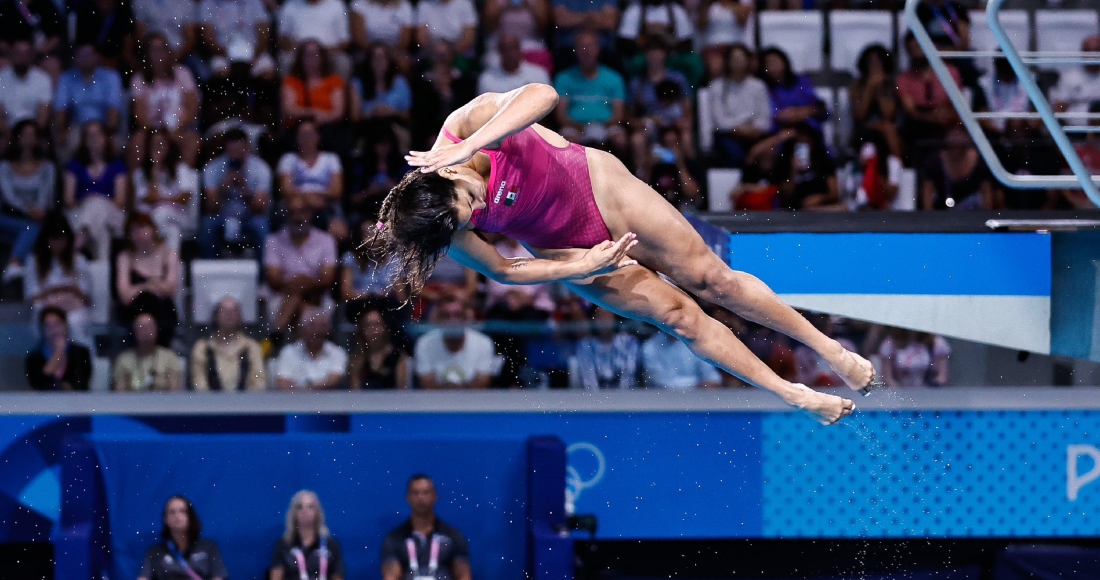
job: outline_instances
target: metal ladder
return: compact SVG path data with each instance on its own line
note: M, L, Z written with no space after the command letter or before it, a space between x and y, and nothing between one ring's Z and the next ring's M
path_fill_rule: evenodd
M990 29L1002 51L939 51L918 18L916 10L922 0L906 0L905 13L910 28L991 172L1005 186L1022 189L1050 189L1055 188L1082 189L1096 206L1100 206L1100 175L1092 176L1076 152L1067 133L1100 132L1100 127L1086 126L1064 127L1058 119L1079 118L1098 119L1100 115L1085 113L1055 113L1027 65L1067 65L1100 64L1100 53L1066 52L1019 52L1009 39L998 17L1005 0L989 0L986 11ZM1006 170L978 122L982 119L1042 119L1074 175L1014 175ZM956 84L945 63L945 59L977 58L1005 58L1011 65L1036 111L1031 113L974 113L961 90Z

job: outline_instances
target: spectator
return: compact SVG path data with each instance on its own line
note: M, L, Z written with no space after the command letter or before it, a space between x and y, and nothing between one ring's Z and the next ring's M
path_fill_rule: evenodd
M916 11L918 18L931 38L937 49L947 51L971 51L970 19L967 7L955 0L923 0L917 6ZM951 62L961 75L962 83L972 88L977 86L977 80L981 73L975 66L971 58L954 58Z
M681 3L671 0L632 0L623 12L618 33L623 52L628 55L647 50L654 39L667 39L668 49L674 45L678 48L690 50L690 44L695 34L695 29L689 16Z
M900 120L897 86L894 76L893 60L884 46L876 44L864 49L857 62L859 77L850 88L852 116L854 128L854 137L858 140L877 140L874 134L880 135L887 145L890 155L901 158L904 153L897 128Z
M350 24L347 4L341 0L287 0L278 11L279 48L281 52L280 67L284 71L288 69L293 57L307 40L313 40L323 48L334 69L345 78L350 70L350 59L345 52L351 40Z
M482 94L489 92L496 93L504 93L531 83L550 84L550 78L545 68L524 60L519 36L510 31L500 33L497 37L497 44L499 55L499 66L483 71L479 77L477 93Z
M592 318L592 335L581 339L576 347L576 366L580 385L587 390L614 389L634 389L637 384L639 353L639 341L634 335L619 329L619 319L614 313L599 307L593 307Z
M200 144L200 136L197 130L200 99L195 79L187 68L176 63L164 36L157 33L146 37L144 45L144 59L141 73L133 76L131 80L131 92L133 96L133 108L136 125L132 138L131 145L135 150L134 164L149 152L141 150L140 145L144 144L146 133L153 130L164 131L179 148L183 161L192 168L196 163Z
M553 60L545 42L545 32L550 22L550 0L486 0L484 4L483 23L484 31L491 41L486 41L487 50L485 61L488 69L499 69L497 61L502 55L501 35L506 32L515 35L517 43L514 49L510 43L507 49L516 51L513 57L516 61L529 63L541 69L547 76L553 68ZM517 67L503 66L504 70L511 70ZM492 90L478 92L505 92Z
M739 167L743 165L749 152L755 144L768 135L772 127L772 108L767 87L760 79L752 75L754 58L750 49L742 44L735 44L730 48L728 65L725 77L715 79L709 86L707 93L715 131L716 154L729 164Z
M347 226L342 216L340 201L343 190L343 170L339 157L333 153L319 150L321 138L316 123L305 121L298 125L296 132L298 151L285 153L281 158L276 169L281 191L285 197L297 197L305 200L314 214L316 221L339 241L346 240L348 236Z
M412 138L414 147L430 148L434 143L445 120L450 113L473 98L476 89L475 80L463 73L454 66L456 57L453 45L440 39L431 46L426 69L412 81L413 104L412 111ZM470 0L451 0L456 2Z
M319 306L332 304L329 292L335 281L337 265L336 241L331 235L312 226L313 213L307 201L300 196L291 196L286 200L287 222L285 227L266 239L264 254L265 277L268 285L275 295L269 302L276 313L273 322L273 330L284 333L297 318L302 308L308 305Z
M635 120L631 137L633 149L636 174L645 181L652 167L647 152L656 144L660 143L665 129L674 129L681 150L688 159L694 159L693 132L694 120L690 85L685 77L678 72L669 70L665 65L668 54L668 44L658 38L652 38L645 52L646 70L643 76L631 80L630 91L634 109L633 114Z
M251 76L268 79L276 75L276 64L269 51L271 36L271 19L262 0L201 0L198 9L197 23L203 44L212 55L210 65L214 73L223 77L229 75L231 63L241 62L247 64Z
M846 209L840 202L835 163L829 153L821 135L807 124L803 123L790 130L792 137L784 142L779 149L776 161L774 179L779 188L779 201L784 208L794 210L841 210Z
M846 190L851 196L850 205L852 209L863 209L884 210L892 207L900 190L901 176L903 169L903 164L900 157L893 155L881 134L876 132L866 132L858 143L859 159L853 163L854 168Z
M70 218L76 228L80 247L90 244L94 260L110 260L110 240L122 234L127 204L127 169L124 163L114 155L114 147L103 124L97 121L90 121L83 125L77 150L67 165L64 174L64 208L70 212Z
M182 391L184 384L184 370L183 363L177 355L166 347L158 345L158 324L150 313L141 313L134 318L132 326L134 346L122 352L115 360L112 375L112 388L116 391Z
M325 578L329 580L344 580L346 572L340 545L325 524L325 513L316 494L308 490L301 490L292 497L286 517L285 531L277 543L273 554L268 579L273 580L290 580L300 578Z
M210 337L197 340L192 349L190 360L191 382L194 391L248 391L263 390L267 387L263 354L259 343L243 333L241 306L236 298L227 296L219 300L213 312L214 331Z
M913 35L909 32L905 39L905 46L909 55L910 69L897 77L898 95L902 109L903 117L899 130L901 141L910 145L910 150L905 152L908 162L919 162L925 155L915 149L922 142L942 140L948 129L958 122L958 116L943 86L929 64L927 58ZM961 84L961 78L957 69L949 63L947 66L957 84Z
M458 54L468 57L474 48L478 24L478 15L472 0L422 0L416 4L417 42L421 47L433 46L442 41L449 43Z
M357 230L357 235L353 240L353 249L344 253L341 259L340 298L347 302L348 321L356 323L363 312L375 308L391 313L396 313L409 298L407 288L397 280L401 271L395 258L383 263L384 254L382 244L371 244L367 242L371 237L375 224L364 222Z
M47 306L39 312L38 319L41 336L38 346L25 358L25 370L28 382L32 389L38 391L87 391L92 370L90 349L71 340L65 310L55 306Z
M146 141L142 148L145 152L141 166L132 172L132 182L135 210L150 215L171 248L178 252L183 234L193 234L197 228L196 215L192 210L192 202L198 194L198 173L182 160L176 142L163 130L154 130L146 133Z
M175 495L168 499L163 510L161 540L146 553L138 580L174 580L184 578L191 580L226 580L228 573L217 545L211 540L201 537L202 526L193 504L185 496Z
M1051 98L1056 112L1087 113L1091 104L1100 100L1100 64L1090 64L1077 67L1068 67L1064 68L1056 86L1051 90ZM1082 52L1100 53L1100 36L1091 36L1082 41ZM1076 125L1089 125L1087 118L1068 119L1065 124Z
M794 356L797 367L796 382L813 388L844 387L846 382L833 370L823 358L807 346L798 343L794 349ZM854 352L858 352L856 345L846 338L837 335L835 322L832 316L825 314L807 313L806 319L825 335L836 340L847 350Z
M368 138L368 146L364 160L360 167L361 172L348 201L349 216L352 223L371 221L378 216L384 198L409 169L401 155L410 148L401 146L394 125L377 127ZM409 140L407 131L402 131L406 134L405 139L407 145Z
M413 5L407 0L352 0L351 5L351 32L354 43L360 49L370 53L370 47L379 44L393 50L402 58L412 47L416 23Z
M16 40L10 44L10 66L0 70L0 117L0 136L8 136L8 130L24 121L30 120L36 122L39 127L46 128L50 123L50 105L53 99L53 82L48 74L34 64L34 50L30 40ZM0 2L0 22L4 21L3 10L23 0L12 0L7 2ZM53 6L49 0L31 0L35 4L41 2ZM5 26L0 23L0 30ZM5 37L0 32L0 39Z
M63 74L59 80L53 104L55 114L54 131L58 147L69 152L68 144L75 140L70 135L73 128L82 128L90 122L97 122L108 132L113 134L119 127L123 98L122 80L117 72L100 64L100 57L94 45L77 43L73 59L73 68Z
M670 203L682 210L703 209L703 199L700 187L688 165L686 149L680 140L678 131L673 128L665 128L660 131L659 142L647 151L649 172L646 180L653 189L659 193Z
M75 30L74 45L79 46L88 44L93 46L110 67L132 70L137 68L133 60L136 28L134 15L129 2L122 0L88 0L76 3L75 14Z
M367 123L368 129L372 132L396 129L395 125L402 126L401 132L408 133L402 128L407 125L412 104L412 95L410 86L405 76L401 74L390 50L381 43L370 46L368 53L369 61L367 66L362 67L358 76L351 81L352 91L351 116L353 120L362 120Z
M354 339L354 349L350 357L348 369L350 388L354 390L405 389L408 385L408 354L396 345L394 332L387 324L386 318L379 308L368 308L358 317Z
M388 533L382 545L382 580L401 580L405 578L434 578L438 580L471 580L471 570L468 544L461 532L444 522L436 515L434 507L438 497L433 481L427 475L415 474L408 481L406 499L412 511L408 520Z
M485 318L490 321L499 321L511 323L538 323L547 321L553 313L555 306L550 294L550 284L524 285L506 285L489 279L486 284ZM497 384L510 388L518 388L524 385L523 371L527 364L527 348L528 342L523 334L507 331L499 333L489 333L496 344L496 350L503 358L503 364ZM510 238L500 236L493 244L498 253L505 258L533 258L532 254L518 242Z
M678 390L690 390L720 387L721 377L715 368L690 352L683 343L662 332L658 332L641 345L641 358L646 378L646 387L653 387Z
M30 301L35 312L39 317L46 308L59 308L65 312L68 325L75 340L90 344L87 330L91 280L87 262L83 256L76 252L75 234L64 214L55 211L46 215L33 246L33 254L27 262L24 278L24 299Z
M702 45L704 54L715 51L724 52L737 45L748 46L754 43L750 23L755 9L753 0L706 0L700 13L700 26L703 30L703 36Z
M764 49L761 55L762 65L761 78L768 87L773 106L774 124L781 128L788 128L803 123L807 124L820 134L822 129L821 123L826 116L826 110L823 102L818 98L809 77L796 75L792 69L788 55L778 48Z
M989 111L1004 113L1026 113L1032 111L1031 101L1025 89L1007 59L1003 58L996 58L993 63L993 71L980 79L982 89L988 100ZM1041 121L1037 120L1031 123L1024 119L1007 120L1003 119L989 119L983 121L983 127L995 133L1004 133L1010 124L1022 124L1029 128L1041 126Z
M153 35L160 36L165 42L165 60L170 63L187 62L197 46L198 37L197 30L197 2L193 0L170 2L159 0L131 0L135 26L135 36L148 42Z
M12 0L0 3L0 55L9 55L15 60L16 47L19 43L26 43L26 48L30 49L30 62L34 62L35 53L43 57L55 55L62 47L63 37L66 31L64 21L56 3L49 0ZM0 86L9 86L0 81ZM18 121L9 121L13 124Z
M251 153L248 138L244 131L238 128L226 132L224 153L210 162L203 171L203 213L200 237L201 256L205 259L217 258L226 248L226 244L243 241L254 247L262 247L270 229L268 214L271 198L272 172L266 162Z
M597 46L612 53L616 50L615 41L620 18L619 3L615 0L551 0L553 12L553 43L556 51L567 51L576 46L576 37L585 32L595 35L595 42Z
M962 125L957 125L948 132L944 147L928 157L923 167L923 182L921 186L921 209L994 209L995 190L992 176Z
M337 123L346 119L346 110L345 81L338 75L333 73L329 56L318 40L308 39L300 44L290 71L282 83L282 112L284 124L289 128L305 120L312 120L329 132L333 133L344 128L338 127Z
M24 120L17 125L4 159L0 164L0 207L4 210L0 214L0 237L12 242L13 246L7 267L3 271L2 279L6 281L22 277L25 259L30 254L41 223L55 202L56 169L52 162L48 161L43 146L44 138L34 120Z
M146 214L134 213L127 219L126 230L128 247L119 254L116 260L116 291L122 308L120 313L123 320L132 321L140 314L150 314L156 322L159 345L168 347L174 337L179 320L175 301L181 287L183 266L177 252L165 243L151 217Z
M888 387L935 387L947 385L948 377L948 362L951 352L950 344L942 337L926 333L903 329L893 329L880 346L879 353L882 360L883 378Z
M574 47L578 64L559 73L553 83L560 96L555 115L561 129L561 134L569 141L591 145L609 144L613 151L623 153L627 147L626 133L621 124L625 119L625 105L626 93L624 79L618 72L601 64L599 59L601 49L599 38L595 32L585 30L574 36Z
M301 321L298 328L298 341L284 346L275 362L276 370L275 388L282 391L293 390L328 390L347 386L348 356L344 349L327 340L331 327L331 315L326 309L306 309L301 315Z
M494 364L494 353L492 340L484 334L467 326L472 320L472 310L465 301L454 297L446 297L434 307L431 323L444 326L430 331L417 340L414 351L417 375L421 388L430 390L439 389L484 389L489 386Z

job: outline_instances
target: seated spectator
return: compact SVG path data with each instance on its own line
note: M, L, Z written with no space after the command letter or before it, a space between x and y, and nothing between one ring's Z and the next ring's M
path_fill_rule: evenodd
M906 158L909 163L920 163L929 151L919 149L922 145L927 148L927 142L942 140L950 128L959 122L958 115L946 92L912 33L905 37L905 46L909 56L910 68L897 77L896 83L903 116L899 131L902 142L907 144ZM957 69L950 64L946 64L956 82L961 84L961 78Z
M318 223L339 241L344 240L348 237L347 225L342 216L341 196L343 192L343 170L339 157L333 153L320 150L321 137L316 124L311 121L304 121L298 125L296 132L297 151L288 152L281 157L276 169L283 197L296 197L305 200Z
M136 38L143 39L147 45L151 36L156 35L164 40L167 51L165 60L170 63L187 62L198 45L197 22L197 7L195 1L179 2L165 2L161 0L131 0L135 26Z
M433 145L445 120L450 113L470 100L475 96L475 80L455 67L456 57L453 46L449 43L441 40L431 46L426 69L419 75L413 77L411 88L413 97L413 102L411 119L412 140L414 147L424 147L428 150ZM456 2L470 0L452 0Z
M406 54L412 46L416 24L413 6L408 0L353 0L350 7L351 11L350 22L352 39L359 49L370 53L370 47L379 44L395 51L399 58L407 58Z
M340 282L339 290L341 299L347 302L346 308L349 322L357 323L361 314L367 310L374 308L390 313L396 313L409 298L407 286L399 281L400 270L396 259L392 258L385 262L380 261L385 258L381 244L369 244L375 224L364 222L357 231L357 235L353 238L352 249L344 253L341 259Z
M545 32L550 22L550 0L485 0L483 8L483 30L488 38L485 58L486 68L510 70L517 67L497 66L499 58L503 57L501 39L502 34L507 33L516 36L516 46L508 45L508 50L514 50L518 62L529 63L541 69L548 76L553 67L553 60L545 42ZM478 92L505 92L492 90Z
M665 62L668 56L668 45L658 38L652 38L645 52L646 70L643 76L631 80L630 90L633 107L632 140L636 175L645 181L651 168L647 153L653 145L658 144L665 129L675 129L681 150L687 159L694 159L694 119L690 85L683 75L666 67Z
M40 337L38 346L25 358L25 370L28 382L32 389L38 391L87 391L92 371L90 349L71 340L65 311L59 307L47 306L38 313Z
M681 3L674 0L632 0L627 5L619 25L618 35L622 52L627 56L648 50L650 42L657 38L668 38L670 42L666 50L673 46L688 50L696 31L689 16Z
M134 13L129 2L122 0L90 0L75 3L74 46L92 45L108 66L115 69L124 68L135 70L139 68L135 60L135 38L136 26Z
M341 547L326 525L324 511L316 494L308 490L301 490L292 497L286 516L285 531L276 544L268 575L269 580L293 580L304 577L311 578L321 578L324 570L328 580L344 580L346 572Z
M412 105L412 95L410 86L405 76L400 74L397 62L387 47L381 44L375 44L368 49L368 65L361 68L359 74L351 80L352 94L351 119L365 121L369 131L394 131L397 125L401 126L401 131L406 134L407 144L407 131L403 128L409 123L409 115Z
M225 251L227 243L243 242L254 247L262 247L270 230L268 211L271 200L272 172L270 167L259 157L251 153L249 141L245 132L239 128L228 131L225 136L225 152L212 160L203 171L202 227L199 239L202 259L215 259Z
M471 0L421 0L416 6L417 44L423 47L433 46L442 41L450 44L459 55L469 56L474 48L479 19L475 6Z
M397 580L427 577L451 580L471 580L471 570L468 543L460 531L441 520L436 514L434 509L438 496L432 479L426 475L416 474L411 477L407 485L406 499L411 511L409 519L388 533L382 545L381 556L381 570L382 580ZM433 559L438 567L433 569Z
M884 46L876 44L864 49L857 62L859 76L850 88L853 129L854 138L858 140L879 140L874 134L880 135L887 145L889 154L899 158L904 154L897 127L900 121L900 112L897 88L894 76L894 62Z
M754 58L752 52L744 44L736 44L730 49L728 66L725 77L715 79L709 86L707 96L710 100L710 107L715 129L716 155L729 164L739 167L743 165L751 148L769 133L772 127L772 108L767 87L760 79L752 75Z
M570 56L578 35L586 31L596 36L596 45L611 54L616 51L616 36L620 18L619 3L615 0L550 0L553 12L551 32L553 45L556 52L556 61L562 62L566 61L562 56ZM560 65L554 69L561 69Z
M23 49L15 47L21 43L25 43L25 48L30 49L30 63L38 57L47 57L56 56L61 49L66 35L65 22L56 4L49 0L13 0L6 2L0 2L0 55L8 55L15 61L15 52ZM10 86L0 82L0 86Z
M303 42L299 47L289 73L284 79L282 89L282 112L284 124L289 128L305 120L311 120L323 127L329 128L346 119L346 106L345 81L338 75L333 73L328 54L317 40L310 39Z
M614 313L599 307L593 307L592 316L592 335L581 339L576 346L576 363L580 386L587 390L614 389L634 389L637 385L639 354L639 342L636 336L619 329L619 319Z
M981 78L981 86L988 102L988 108L989 112L1012 113L1026 113L1033 110L1029 96L1007 59L998 58L994 60L993 71ZM986 119L980 121L986 130L996 134L1006 132L1007 125L1014 123L1021 123L1029 127L1038 127L1042 124L1040 120L1028 121L1024 119Z
M839 191L836 176L836 166L820 134L806 123L795 126L791 131L794 135L780 146L775 164L774 181L779 186L779 201L783 208L794 210L842 210L847 209L840 202Z
M10 66L0 69L0 85L3 89L0 93L0 137L7 136L10 129L25 121L34 121L41 129L50 126L50 106L53 100L53 82L48 74L34 64L34 50L30 40L17 40L11 43L10 52ZM5 9L24 0L15 0L7 2L0 2L0 22L4 21L3 13ZM52 7L50 0L32 0L32 4L43 3ZM14 16L14 20L23 20ZM5 25L0 24L0 31ZM5 38L0 32L0 39Z
M355 390L402 389L408 387L408 354L396 344L393 330L387 324L386 318L381 310L375 307L363 310L357 321L353 343L355 345L349 360L348 370L350 389Z
M111 237L121 237L125 220L125 210L128 204L127 171L126 165L114 155L114 147L103 125L97 121L90 121L82 127L79 145L74 155L65 168L63 205L68 212L78 235L78 247L83 248L89 245L95 260L110 260L110 247Z
M947 133L945 146L936 153L929 156L922 168L922 183L920 193L920 209L994 209L996 193L992 175L963 127L958 124Z
M688 164L687 154L676 129L669 127L660 131L659 142L648 151L648 174L645 181L671 204L682 210L694 210L705 209L701 188L693 176Z
M497 47L499 54L499 65L484 71L479 75L477 94L483 94L488 92L499 93L505 93L531 83L550 84L550 78L545 68L525 60L521 47L520 37L509 30L501 33L497 36Z
M625 105L626 93L624 79L618 72L601 64L599 58L601 49L598 34L585 29L574 37L574 47L578 64L559 73L554 80L554 85L560 96L555 115L563 136L572 142L596 146L608 143L614 152L622 153L626 151L627 144L626 133L622 126L625 116Z
M247 391L263 390L267 388L264 357L259 343L243 332L241 305L235 297L227 296L218 301L212 314L214 331L210 337L197 340L193 346L190 359L191 384L194 391Z
M824 359L810 348L802 344L797 344L794 349L794 355L797 371L795 382L814 388L842 387L846 385L843 380ZM836 340L847 350L854 352L860 351L855 344L846 338L837 335L833 317L827 314L807 313L805 318L825 335Z
M881 345L878 353L882 359L882 375L887 387L937 387L946 385L948 378L948 362L951 352L950 344L942 337L926 333L903 329L893 329Z
M1056 112L1087 113L1091 104L1100 100L1100 64L1089 64L1073 67L1063 67L1061 75L1056 86L1051 89L1050 99ZM1100 36L1090 36L1082 42L1081 52L1100 53ZM1065 124L1072 125L1088 125L1088 120L1084 118L1066 119Z
M789 128L803 123L807 124L816 132L821 133L822 129L821 123L827 114L824 104L816 95L813 85L808 77L798 75L793 72L788 55L779 48L768 48L761 53L762 70L761 78L768 87L773 107L774 125L778 128Z
M348 356L346 351L328 340L328 336L331 330L331 314L327 309L305 309L301 315L298 327L298 340L285 346L280 352L275 362L275 388L282 391L293 390L330 390L347 386Z
M88 123L96 122L107 132L113 134L119 128L124 97L121 78L117 72L100 64L100 57L94 45L77 43L73 58L73 68L66 72L60 77L53 102L55 139L64 161L71 155L74 130L82 130ZM92 4L85 1L82 6Z
M34 120L25 120L16 125L14 136L0 166L0 237L13 245L7 267L3 270L2 280L7 281L22 277L24 262L31 251L40 226L47 213L55 204L56 168L46 157L43 145L44 138Z
M33 255L27 260L24 278L24 299L29 301L38 316L47 308L59 308L65 312L68 325L75 340L91 345L87 331L91 278L85 258L76 251L75 234L64 214L54 211L46 215L33 246Z
M145 39L144 47L145 53L142 71L131 78L131 93L133 97L133 112L136 125L131 140L133 163L136 164L149 153L141 148L149 131L157 130L165 132L180 150L183 161L192 168L196 163L201 140L197 129L200 98L195 79L187 68L176 63L164 35L153 34Z
M971 51L970 19L967 7L955 0L923 0L917 5L916 13L920 21L931 38L937 49L947 51ZM954 58L951 63L959 70L963 84L974 87L980 74L971 58Z
M550 294L550 284L524 285L507 285L488 279L486 285L485 320L519 323L533 323L547 321L553 313L555 306ZM512 332L489 333L496 346L496 352L503 357L503 364L498 380L499 385L508 388L520 388L524 382L522 373L527 364L527 340L523 335ZM533 258L532 254L518 242L510 238L499 236L487 238L503 258Z
M191 204L198 194L198 173L182 160L175 141L163 130L154 130L146 133L146 142L142 147L145 153L141 166L132 172L134 206L136 210L150 215L171 248L178 251L183 234L193 234L197 228Z
M269 51L271 36L271 19L262 0L200 0L196 23L199 27L199 36L207 50L211 53L210 66L214 74L224 77L229 75L232 62L246 64L251 76L268 79L275 78L276 64Z
M359 222L374 224L373 219L378 216L384 198L409 169L402 156L409 148L400 146L398 137L392 125L377 128L368 138L368 147L362 164L358 183L353 184L353 192L348 199L349 218L352 223ZM407 131L404 131L406 144L409 140Z
M336 240L329 234L312 226L313 213L307 201L300 196L291 196L286 200L287 222L284 228L266 238L264 254L265 280L275 295L269 302L276 313L272 325L275 333L285 332L298 317L303 307L328 305L332 303L329 292L335 281L337 265Z
M892 207L899 193L903 166L901 158L892 154L881 133L872 131L864 134L858 143L859 159L852 163L853 169L847 192L853 201L850 203L851 209L884 210Z
M427 332L416 341L414 352L417 378L422 389L484 389L489 387L494 365L494 349L492 341L487 335L466 326L472 321L472 310L465 301L453 297L447 297L435 305L430 322L444 327Z
M754 43L750 26L755 8L753 0L705 0L699 14L703 36L702 45L704 54L727 51L738 44L747 47Z
M662 332L658 332L641 345L641 359L647 387L680 390L691 390L720 387L721 377L714 367L696 356L681 342Z
M147 214L135 213L127 220L126 231L128 246L117 256L115 269L117 294L121 306L120 315L125 322L135 320L139 314L150 314L156 322L159 344L166 347L170 345L179 322L175 300L181 288L183 265L177 252L166 244L152 219Z
M341 0L288 0L278 9L277 28L279 33L278 46L280 52L280 69L286 72L305 41L312 40L320 44L333 68L341 77L346 77L350 71L350 59L346 52L351 40L350 23L347 4Z
M116 391L181 391L184 387L184 367L181 358L166 347L158 345L158 324L150 313L141 313L134 318L132 326L134 346L122 352L115 360L112 373L112 388Z
M228 573L217 545L212 541L201 536L202 526L193 504L185 496L175 495L168 499L163 509L162 520L161 541L146 552L138 580L173 580L184 578L191 580L227 580Z

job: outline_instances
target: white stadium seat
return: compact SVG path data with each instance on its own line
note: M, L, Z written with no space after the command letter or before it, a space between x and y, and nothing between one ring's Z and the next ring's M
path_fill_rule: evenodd
M1081 50L1082 41L1087 37L1100 33L1100 26L1096 10L1041 10L1036 12L1037 44L1038 50L1044 52L1077 52Z
M815 72L823 69L824 21L822 13L818 11L766 11L759 14L761 48L778 47L789 55L794 73L801 74Z
M740 184L743 172L739 169L713 168L707 171L708 205L708 211L715 212L729 212L733 210L731 202L731 194Z
M254 260L194 260L191 264L192 296L192 322L199 324L206 324L210 322L214 307L219 300L226 296L233 296L240 302L243 319L246 324L256 323L258 316L258 298L259 264Z
M698 132L700 148L705 153L709 153L712 151L715 125L710 99L710 87L702 87L697 91L696 108L698 120Z
M830 14L831 48L830 65L835 72L847 72L854 75L858 74L857 68L858 58L864 49L875 44L882 44L889 52L893 50L891 13L887 11L859 10L834 10Z

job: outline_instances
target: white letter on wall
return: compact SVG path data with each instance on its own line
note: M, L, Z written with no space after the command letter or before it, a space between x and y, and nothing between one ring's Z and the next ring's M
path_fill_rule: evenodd
M1076 501L1080 489L1100 477L1100 449L1090 445L1067 445L1067 498L1071 501ZM1078 458L1083 455L1089 456L1093 462L1092 468L1085 474L1078 473Z

